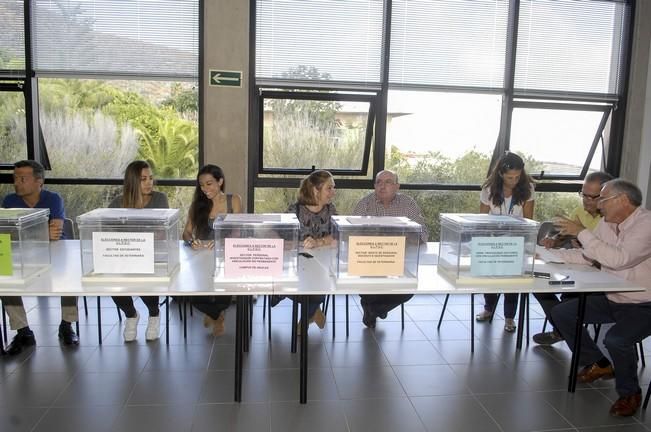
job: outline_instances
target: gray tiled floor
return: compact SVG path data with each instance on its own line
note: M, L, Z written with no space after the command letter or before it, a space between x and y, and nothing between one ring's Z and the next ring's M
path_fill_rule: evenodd
M608 416L608 408L616 397L613 381L600 381L590 385L579 385L575 395L565 391L570 352L562 343L550 348L529 345L516 354L514 334L504 334L500 305L495 322L475 324L475 353L470 352L470 295L451 296L440 331L436 328L444 299L440 296L418 296L406 305L404 331L397 308L372 331L362 326L358 296L350 296L350 335L346 337L344 297L336 298L336 338L329 322L325 330L310 327L308 390L308 405L298 404L298 354L290 353L291 307L287 299L274 309L271 343L267 338L267 320L262 318L262 300L255 307L250 352L244 356L243 403L233 403L234 333L234 310L227 314L227 334L216 339L206 334L199 312L189 318L186 339L175 302L171 307L170 344L143 341L146 320L142 320L137 341L126 345L122 339L122 328L111 300L102 298L102 346L98 346L96 298L88 298L89 315L81 317L81 344L76 350L60 346L56 333L60 315L58 299L27 298L28 317L37 336L37 347L14 358L0 358L0 432L26 431L75 432L256 431L364 432L457 431L535 431L628 432L651 431L651 410L625 420ZM539 331L544 321L538 305L531 303L531 333ZM639 370L644 392L651 377L651 367ZM475 296L476 312L480 310L481 296ZM143 316L147 316L144 306L137 300ZM647 353L651 353L651 342L646 342Z

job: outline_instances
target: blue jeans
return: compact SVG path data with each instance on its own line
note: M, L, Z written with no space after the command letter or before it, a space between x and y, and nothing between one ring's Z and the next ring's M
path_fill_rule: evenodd
M504 294L504 317L507 318L513 319L515 316L518 303L518 294ZM485 303L484 310L494 313L497 305L498 299L498 294L484 294Z
M608 300L604 294L588 296L586 300L585 323L603 324L608 323L615 323L605 335L604 344L611 356L615 373L616 389L620 397L630 396L640 391L639 385L635 344L651 334L651 303L616 303ZM552 309L551 314L557 329L564 337L571 350L574 346L576 321L578 311L578 299L572 299L561 303ZM582 332L582 340L579 362L583 365L589 365L600 360L604 355L584 328Z

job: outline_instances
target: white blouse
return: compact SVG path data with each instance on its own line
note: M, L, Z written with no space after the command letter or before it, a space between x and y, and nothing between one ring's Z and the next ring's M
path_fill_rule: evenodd
M481 203L490 207L489 214L498 215L510 215L523 217L523 207L520 205L515 205L511 206L513 196L505 198L503 203L499 206L495 206L495 205L490 198L491 191L489 187L481 189L480 198ZM530 183L530 190L531 192L530 197L527 201L535 201L535 192L534 185Z

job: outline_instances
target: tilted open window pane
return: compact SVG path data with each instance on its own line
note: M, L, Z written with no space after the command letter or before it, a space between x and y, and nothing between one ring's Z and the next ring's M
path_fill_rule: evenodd
M23 93L19 92L0 92L0 164L10 164L16 161L27 158L26 133L25 102Z
M380 77L383 1L377 0L256 0L256 76L260 80L295 78L316 81L322 80L363 83L379 83ZM290 76L292 71L300 68L317 72L301 76Z
M544 172L543 178L552 176L580 176L597 134L603 132L600 128L604 117L604 112L609 108L604 106L603 111L595 110L528 108L514 108L513 112L510 142L510 150L516 152L524 154L529 160L527 167L527 172L532 175L538 175ZM600 140L589 166L592 171L601 169L602 147Z
M196 78L198 74L198 52L199 0L135 0L125 1L103 0L33 0L34 69L40 73L64 73L138 76L140 80L155 77L186 78Z
M485 180L489 164L499 134L502 95L419 91L390 90L388 98L386 167L396 171L399 175L401 183L423 183L480 184Z
M621 90L619 84L629 7L623 1L613 0L595 0L587 1L565 0L522 0L519 19L516 61L515 88L529 90L575 92L606 94L618 94Z
M390 82L397 84L411 84L474 87L499 88L503 86L508 10L509 2L504 0L468 0L448 1L422 0L394 0L392 4Z
M0 0L0 76L24 76L25 62L24 23L24 2L21 0Z
M345 100L339 99L342 95L330 93L295 93L294 97L291 92L273 96L263 92L261 103L263 107L262 154L262 163L260 173L267 174L278 173L308 173L313 169L326 169L349 175L366 175L374 124L374 104L372 96L351 95Z

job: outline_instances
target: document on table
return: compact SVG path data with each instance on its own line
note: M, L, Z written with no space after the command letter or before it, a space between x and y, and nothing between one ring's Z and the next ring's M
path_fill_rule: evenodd
M540 259L548 263L566 263L563 259L544 247L538 246L536 248L536 253Z

